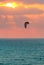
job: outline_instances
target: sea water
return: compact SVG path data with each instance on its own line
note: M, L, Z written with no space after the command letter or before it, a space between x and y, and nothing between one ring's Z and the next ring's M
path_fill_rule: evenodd
M44 65L44 39L0 39L0 65Z

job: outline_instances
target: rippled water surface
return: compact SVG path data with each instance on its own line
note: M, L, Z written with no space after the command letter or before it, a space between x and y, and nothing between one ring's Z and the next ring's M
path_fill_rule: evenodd
M44 39L0 39L0 65L44 65Z

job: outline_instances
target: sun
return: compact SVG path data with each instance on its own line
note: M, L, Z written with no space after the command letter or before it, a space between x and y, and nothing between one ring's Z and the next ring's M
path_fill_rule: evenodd
M8 7L12 7L12 4L11 3L7 3L6 6Z
M16 3L6 3L5 6L8 7L14 8L18 6L17 5Z

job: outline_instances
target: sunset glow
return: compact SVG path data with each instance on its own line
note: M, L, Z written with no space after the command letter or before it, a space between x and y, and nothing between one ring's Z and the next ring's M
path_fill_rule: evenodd
M0 37L4 37L7 38L5 37L10 38L35 38L36 37L37 38L41 37L42 38L43 37L44 39L44 0L31 0L33 1L29 0L0 0ZM28 28L26 30L24 27L24 22L27 22L25 21L29 21L29 23L30 23Z
M14 6L10 3L7 3L6 6L8 7L12 7Z
M14 2L8 2L6 3L0 3L0 6L9 7L14 8L19 7L17 6L19 5Z
M25 8L36 8L42 10L44 10L44 5L40 4L33 4L29 5L24 5Z
M6 3L5 6L14 8L18 6L16 3Z
M30 8L34 8L39 9L44 11L44 4L28 4L28 5L21 3L11 2L1 3L0 1L0 6L9 7L14 8L18 7L22 7L27 9Z

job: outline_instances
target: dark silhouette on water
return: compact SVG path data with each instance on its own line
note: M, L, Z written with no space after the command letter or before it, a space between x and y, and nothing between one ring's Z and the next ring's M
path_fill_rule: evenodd
M26 22L25 21L24 26L26 29L27 27L29 23L30 22Z

